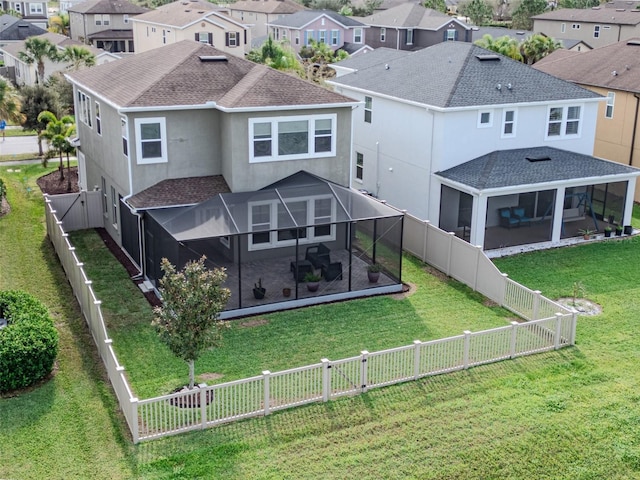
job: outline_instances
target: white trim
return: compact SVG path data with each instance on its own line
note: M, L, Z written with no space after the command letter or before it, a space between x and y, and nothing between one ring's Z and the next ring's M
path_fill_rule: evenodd
M605 106L605 118L608 119L613 119L614 114L615 100L615 92L608 91L606 96L607 100ZM608 115L609 106L610 107L611 107L610 111L611 111L610 115ZM611 98L611 104L609 101Z
M136 164L147 164L164 163L168 162L167 145L166 122L165 117L149 117L145 118L134 118L136 145ZM145 124L154 124L156 123L160 124L160 134L161 156L159 157L143 158L142 151L141 126Z
M501 128L501 138L512 138L516 136L517 114L517 109L513 108L505 108L503 110ZM506 117L508 112L513 112L513 119L508 123L512 123L512 133L505 133L505 127L507 123Z
M494 113L492 109L484 109L478 111L477 122L477 128L489 128L493 126L493 121ZM489 116L489 121L487 122L482 122L482 117L486 114L490 115Z
M560 140L568 138L580 138L583 121L584 109L584 104L574 102L574 103L567 105L548 105L545 128L545 141L551 141ZM555 109L558 108L562 110L562 115L559 120L555 120L551 123L556 123L560 125L560 131L558 135L549 135L550 115L551 109ZM578 119L568 119L567 117L568 109L572 107L576 107L580 109L580 114ZM576 133L566 134L567 121L578 122L578 128ZM607 97L601 97L605 99Z

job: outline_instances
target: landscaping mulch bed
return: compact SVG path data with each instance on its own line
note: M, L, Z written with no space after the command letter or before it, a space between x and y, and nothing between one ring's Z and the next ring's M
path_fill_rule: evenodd
M59 170L48 174L38 178L36 182L42 192L51 195L71 193L75 193L79 192L78 181L78 172L77 167L71 167L71 170L64 169L64 179L60 181L60 174ZM69 191L69 183L68 178L70 178L71 189Z

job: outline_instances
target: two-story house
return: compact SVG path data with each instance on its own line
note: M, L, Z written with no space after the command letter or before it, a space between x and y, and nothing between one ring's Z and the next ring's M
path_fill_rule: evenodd
M230 4L228 7L232 17L243 23L251 26L252 39L268 36L268 28L267 26L270 22L279 20L295 13L306 9L302 4L294 0L240 0Z
M334 51L343 48L347 44L351 45L349 50L354 51L365 45L365 35L366 25L350 17L346 17L335 12L327 10L305 10L268 23L269 35L276 40L289 42L294 51L299 52L302 47L309 45L311 40L329 45Z
M202 0L180 0L175 2L160 6L155 9L132 18L134 41L136 52L142 52L184 40L192 40L211 45L225 52L242 58L251 49L251 34L250 27L231 17L228 9L220 7L213 3Z
M11 43L21 42L32 36L42 35L48 31L24 20L8 14L4 14L0 16L0 48Z
M13 10L20 14L24 20L46 30L48 26L48 15L47 2L42 0L27 1L23 0L19 1L7 0L2 0L0 3L2 10L6 12Z
M366 44L373 48L385 47L400 50L414 50L427 47L445 41L459 41L472 42L472 28L456 18L432 9L428 9L420 5L411 3L404 3L386 10L358 19L363 23L369 26L365 34Z
M534 65L535 69L576 84L606 97L606 102L601 102L598 113L593 155L615 161L622 164L640 167L640 134L639 130L640 114L640 38L620 42L579 54L560 49ZM636 184L635 201L640 203L640 184Z
M74 87L79 141L79 182L82 189L101 191L105 229L141 269L152 286L161 277L160 260L166 256L175 266L206 253L209 265L226 267L232 296L227 309L247 312L246 308L279 309L285 301L297 306L318 302L318 296L335 299L357 297L359 291L397 291L400 287L400 238L402 214L350 188L351 112L356 104L348 98L285 73L228 54L203 43L185 40L108 64L66 75ZM385 281L373 287L366 281L365 261L380 261L387 257ZM320 295L301 288L305 275L314 271L324 276ZM268 291L266 298L256 299L251 293L258 280ZM392 248L374 250L387 237ZM284 287L294 291L288 299L280 293Z
M533 17L533 31L556 39L577 40L584 42L592 48L596 48L634 37L640 36L640 17L638 10L630 9L612 9L601 6L588 9L559 9L547 12Z
M602 220L614 215L626 224L630 223L635 181L640 171L631 167L592 157L597 111L604 98L593 92L535 70L526 65L468 43L445 42L428 48L391 57L385 49L377 49L357 59L348 59L338 65L358 62L356 69L329 81L336 91L360 101L362 107L354 112L353 184L392 204L487 249L534 243L558 244L561 239L577 236L578 228L603 229Z
M125 0L87 0L79 4L69 7L69 32L72 39L101 49L113 53L134 53L133 29L130 19L135 16L150 10Z

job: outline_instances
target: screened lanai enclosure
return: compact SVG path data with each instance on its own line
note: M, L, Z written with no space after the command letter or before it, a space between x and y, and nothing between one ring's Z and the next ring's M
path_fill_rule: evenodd
M260 191L219 194L195 206L146 210L144 220L145 274L156 288L161 277L160 262L163 256L179 268L205 254L208 268L225 268L227 274L226 287L230 289L231 296L222 318L271 311L401 290L401 272L403 213L357 191L334 184L304 172L300 172ZM380 271L378 282L371 282L368 274L369 266L375 264ZM318 276L317 290L311 291L313 284L309 274ZM264 297L255 289L260 286L265 289Z

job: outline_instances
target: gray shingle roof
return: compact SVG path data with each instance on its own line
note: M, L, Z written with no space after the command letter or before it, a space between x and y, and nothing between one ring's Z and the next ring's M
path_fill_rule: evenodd
M413 52L403 57L373 64L378 50L365 54L373 65L334 79L328 83L343 85L436 107L444 108L554 101L558 100L595 98L599 95L573 84L542 73L524 64L466 42L445 42ZM497 56L498 60L482 61L478 58L486 55ZM499 83L502 89L496 88Z
M126 14L137 15L149 11L149 9L132 3L126 0L88 0L68 8L68 12L74 12L90 14Z
M371 54L374 52L368 52L367 54L350 57L335 64L346 68L357 70L367 68L376 65L383 64L395 59L404 57L412 53L412 52L405 50L399 50L383 47L375 49L375 55Z
M600 7L596 7L589 9L558 9L531 17L533 19L575 22L595 23L617 25L637 25L640 21L640 10L630 10L620 11L608 8Z
M345 27L356 27L365 26L364 24L349 17L343 16L333 11L327 10L304 10L270 22L269 25L293 28L302 28L314 21L322 16L325 16L330 18L337 23Z
M565 180L596 178L611 175L640 175L640 169L578 153L571 152L550 147L531 148L496 151L444 171L438 172L435 175L466 185L478 190L493 189L519 185L540 184ZM530 162L527 158L542 158L547 157L551 160Z
M417 28L431 30L435 30L452 21L452 17L432 9L426 8L418 4L408 3L404 3L384 11L359 19L364 23L371 26L379 26L396 28ZM465 25L466 28L471 28Z
M131 20L138 23L138 21L173 26L178 28L182 28L211 15L218 15L225 19L234 23L239 23L228 15L229 10L207 1L203 0L181 0L167 4L158 7L145 13L136 16Z
M240 108L337 104L352 103L351 99L288 74L225 53L210 46L189 40L185 40L81 71L71 73L67 75L72 82L99 95L119 107L157 107L179 105L202 105L208 102L215 102L218 106L228 108ZM225 61L202 61L199 57L224 57Z
M144 190L129 198L128 202L133 208L140 209L159 208L163 207L176 206L193 205L206 200L220 193L228 193L231 191L222 174L213 176L197 177L192 177L164 180Z
M304 6L294 0L240 0L230 4L228 8L232 11L239 11L263 13L276 14L291 14L303 10L307 10Z
M45 39L57 46L59 50L63 50L69 46L78 46L84 48L97 56L105 51L96 47L82 43L60 34L50 32L46 32L35 36L41 39ZM25 41L5 45L2 49L3 51L12 56L17 58L18 53L24 50Z
M0 41L9 41L24 40L32 36L36 36L46 33L46 30L39 27L25 20L10 15L4 14L0 16Z

